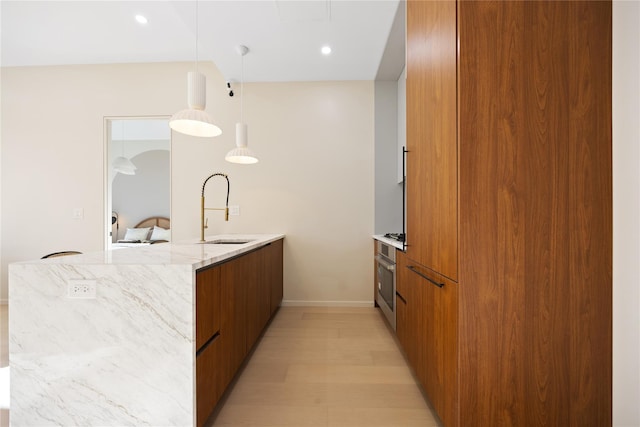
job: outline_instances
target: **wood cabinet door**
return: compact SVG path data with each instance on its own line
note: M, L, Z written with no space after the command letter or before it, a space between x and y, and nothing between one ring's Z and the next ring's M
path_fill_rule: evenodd
M396 258L396 335L401 346L408 358L408 353L407 348L409 345L409 328L407 310L407 288L408 272L406 271L406 255L402 251L397 251Z
M245 272L245 278L247 285L247 305L246 312L247 318L246 323L247 327L246 340L246 347L248 352L251 349L263 330L270 316L271 277L269 262L270 246L266 246L258 250L247 255L249 262L254 267L249 271Z
M407 78L406 82L407 104L407 231L407 256L419 263L456 281L458 272L457 199L457 107L456 66L457 54L456 5L455 1L426 1L408 0L407 5Z
M271 290L270 301L270 315L273 315L280 305L283 299L283 240L281 239L271 243L268 247L267 265L269 270L270 286Z
M414 292L421 298L420 311L416 316L416 322L421 322L420 329L419 345L420 363L416 372L432 404L445 426L458 426L457 406L457 361L458 289L458 285L450 280L416 263L409 261L406 268L410 273L410 283L418 289Z
M402 284L396 289L397 297L396 330L407 359L411 367L419 378L423 377L425 372L424 353L424 322L422 321L423 309L423 291L417 278L408 268L411 262L404 253L397 251L396 268L397 272L396 281Z
M459 63L460 295L460 424L466 427L494 425L543 426L611 426L612 225L611 199L611 1L463 1L458 4L460 52Z
M219 334L216 338L209 342L207 346L199 353L196 359L196 402L197 408L196 412L197 424L198 427L203 426L205 422L214 409L218 402L224 389L221 384L220 376L222 375L222 371L220 367L221 355L221 342Z
M247 352L246 343L246 329L247 285L246 272L256 268L250 264L251 258L245 255L220 265L221 295L221 326L220 333L221 345L223 349L222 353L221 368L223 372L220 378L223 390L229 384L243 360Z
M374 239L373 242L374 245L373 250L374 257L373 260L374 282L373 287L373 295L374 307L378 307L377 299L378 285L378 273L377 269L378 265L376 259L376 258L378 254L378 244L377 246L378 241Z
M196 273L196 349L198 350L220 330L220 313L221 309L220 300L221 296L220 277L220 270L217 266L201 270Z

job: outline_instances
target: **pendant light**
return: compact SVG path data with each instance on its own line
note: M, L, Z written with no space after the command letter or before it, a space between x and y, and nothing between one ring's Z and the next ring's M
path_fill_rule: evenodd
M198 72L198 1L196 1L196 71L188 73L187 79L188 91L188 108L175 113L171 118L169 122L170 128L176 131L187 135L199 137L214 137L222 134L222 130L214 124L210 116L204 111L206 104L206 77L202 74Z
M236 123L236 147L227 153L225 160L232 163L245 164L253 164L258 162L258 159L256 155L248 146L248 127L243 121L243 96L244 92L243 87L243 66L244 56L248 53L249 49L245 46L241 45L236 47L236 50L241 57L241 66L240 111L240 123Z
M124 154L125 135L125 131L124 129L125 125L125 121L122 121L121 132L121 149L122 155L116 158L113 162L113 168L116 173L121 173L127 175L135 175L136 167Z

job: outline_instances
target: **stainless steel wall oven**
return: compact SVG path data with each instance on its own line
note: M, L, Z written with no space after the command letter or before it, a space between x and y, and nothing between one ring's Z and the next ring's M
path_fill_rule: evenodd
M377 274L377 284L376 301L394 330L396 329L396 306L395 302L396 286L396 273L395 269L396 259L396 247L377 240L377 253L376 258Z

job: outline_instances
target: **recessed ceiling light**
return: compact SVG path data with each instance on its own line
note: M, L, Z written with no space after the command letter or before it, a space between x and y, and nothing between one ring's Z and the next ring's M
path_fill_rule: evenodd
M331 47L327 45L326 45L321 48L321 50L322 54L327 55L329 55L332 51Z
M147 24L148 21L146 17L142 15L136 15L135 18L138 23L143 24Z

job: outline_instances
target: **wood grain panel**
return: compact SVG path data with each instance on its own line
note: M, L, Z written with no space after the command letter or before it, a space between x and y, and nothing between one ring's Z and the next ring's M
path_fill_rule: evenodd
M612 129L611 118L612 20L611 3L607 1L584 1L567 3L568 16L566 28L568 49L567 61L571 78L567 81L569 104L569 170L569 192L567 196L570 236L567 256L572 303L569 307L570 350L569 357L572 361L570 370L571 426L611 426L612 362L612 191L611 153Z
M419 338L422 358L418 376L433 406L445 426L453 426L458 425L458 385L457 377L458 367L458 336L457 332L458 320L458 284L410 260L407 265L413 269L411 283L420 288L416 292L422 299L419 316L420 317L422 334ZM443 285L439 288L436 283Z
M377 262L375 258L378 254L377 240L373 239L373 252L374 256L373 263L373 272L374 276L373 291L373 297L374 307L378 307L378 304L376 300L377 296L377 291L378 277Z
M217 266L196 272L196 349L200 349L212 336L220 330L220 300L221 296L220 277L220 270Z
M277 308L282 298L283 260L283 242L280 240L262 248L223 263L213 268L200 271L197 275L197 289L208 289L212 287L200 286L212 281L217 283L219 307L218 312L220 334L198 357L196 364L198 403L197 411L198 425L206 419L242 364L248 352L253 346L271 316L272 304ZM198 291L198 296L202 295L202 291Z
M221 349L219 336L208 345L196 359L196 396L197 408L196 412L197 426L203 426L218 402L222 394L222 390L219 377L222 373L220 367L220 353Z
M247 291L246 322L246 348L247 352L251 349L258 338L270 316L271 277L267 264L269 260L268 257L268 250L269 246L267 246L244 256L247 260L242 272L242 279L246 284Z
M284 255L283 250L284 243L282 239L272 243L269 250L268 265L270 269L271 290L270 303L270 312L272 316L276 311L282 302L283 298L283 259Z
M408 360L408 356L411 337L410 326L408 322L407 307L408 271L406 268L407 264L407 258L405 253L401 251L396 251L396 334L399 342Z
M570 362L567 336L570 313L567 308L571 303L566 256L569 242L568 206L566 202L569 195L569 145L561 142L568 141L568 82L571 77L567 63L567 8L560 2L533 2L525 4L525 21L523 46L529 46L534 54L524 57L523 70L529 70L529 78L524 81L525 100L527 108L527 137L520 145L525 154L523 166L526 172L526 239L524 287L528 304L522 328L530 351L526 354L527 376L527 414L532 425L570 425L569 372Z
M531 48L523 45L524 2L461 2L458 6L460 48L459 69L459 109L460 249L461 264L460 285L460 426L527 426L532 421L525 416L525 405L531 396L526 393L526 355L530 350L523 329L528 306L523 283L525 272L525 178L523 145L527 136L523 78L529 70L524 69L524 56L532 54Z
M403 283L400 294L402 298L399 304L400 318L401 323L399 333L399 339L409 363L418 378L424 377L425 368L424 363L424 322L422 321L423 305L423 300L420 286L416 281L415 275L411 274L407 267L409 263L408 257L400 251L397 251L396 267L397 273L397 280Z
M220 378L222 389L226 389L246 355L246 310L247 286L243 272L252 266L248 264L246 255L220 265L221 294L222 306L221 315L220 344L223 349L220 367L222 371Z
M530 2L461 2L459 6L460 56L459 64L460 230L460 342L461 425L584 426L611 426L611 6L609 2Z
M412 259L457 281L458 256L457 215L456 54L456 4L452 1L419 1L409 0L407 4L407 147L407 255Z

